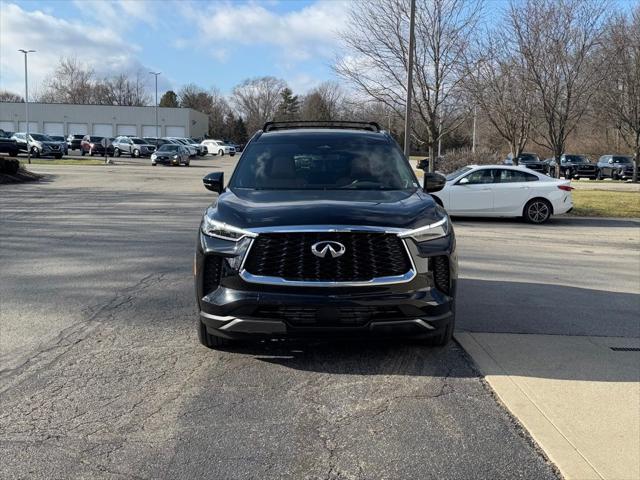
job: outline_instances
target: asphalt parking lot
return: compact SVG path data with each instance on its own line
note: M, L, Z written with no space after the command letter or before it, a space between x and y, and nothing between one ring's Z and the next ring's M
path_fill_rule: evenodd
M149 167L146 160L129 160L113 166L33 166L46 177L42 183L4 186L0 189L0 299L0 406L0 477L7 478L439 478L557 478L557 474L519 425L498 402L458 344L439 350L404 343L273 342L235 347L223 352L209 351L197 343L194 325L196 314L190 263L201 213L214 196L202 187L201 176L216 169L231 173L236 158L195 159L190 168ZM456 220L461 273L457 323L459 332L481 332L638 337L638 275L640 271L636 222L558 217L546 226L532 226L516 221ZM608 306L606 322L602 319L603 304Z

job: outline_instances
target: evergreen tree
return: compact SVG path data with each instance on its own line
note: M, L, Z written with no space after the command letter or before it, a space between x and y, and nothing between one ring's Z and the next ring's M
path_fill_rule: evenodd
M161 98L159 102L159 107L170 107L175 108L179 107L178 98L175 92L170 90L165 92Z
M293 94L293 92L287 86L280 92L281 100L276 115L276 120L294 120L298 119L300 107L300 102L298 96Z

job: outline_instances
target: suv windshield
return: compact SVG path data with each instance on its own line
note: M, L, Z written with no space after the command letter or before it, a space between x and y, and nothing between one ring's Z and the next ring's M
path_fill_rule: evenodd
M314 134L280 134L272 136L266 134L251 144L243 154L239 165L230 182L230 188L238 188L280 190L297 189L306 190L414 190L420 186L402 152L384 137L376 138L372 136L347 134L342 132L328 134L323 132Z
M132 140L134 144L145 144L147 143L143 140L139 138L133 138L130 140Z
M39 141L53 141L51 138L46 135L40 134L30 134L32 140Z
M565 155L564 160L567 163L590 163L588 159L585 156L581 155Z
M613 156L612 158L614 163L629 164L633 163L632 162L630 157L622 156Z
M539 158L534 154L521 154L518 160L520 164L521 163L530 163L539 162Z

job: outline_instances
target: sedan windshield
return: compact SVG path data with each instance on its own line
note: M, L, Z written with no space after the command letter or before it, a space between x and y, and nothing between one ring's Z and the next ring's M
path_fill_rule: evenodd
M239 165L230 182L230 188L281 190L297 189L310 190L414 190L419 187L417 180L401 151L384 137L377 138L373 136L338 133L327 134L323 133L312 134L281 135L271 136L265 135L251 144L243 154Z
M163 152L167 151L168 152L177 151L179 147L178 145L174 144L163 144L158 148L158 152Z
M462 168L457 170L447 175L446 176L447 181L449 181L454 180L470 170L472 170L472 167L464 167Z

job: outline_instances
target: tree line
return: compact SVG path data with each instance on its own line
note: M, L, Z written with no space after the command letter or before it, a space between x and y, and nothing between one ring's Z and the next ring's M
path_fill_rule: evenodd
M501 154L508 150L516 157L526 149L542 151L557 158L569 148L579 148L581 153L603 153L607 150L628 151L640 157L640 4L625 12L615 11L607 0L512 0L501 15L492 12L491 24L484 22L488 5L481 0L416 0L411 147L434 159L441 144L447 150L477 148L475 152ZM284 80L269 76L247 79L234 87L229 96L191 84L162 95L159 106L192 108L209 115L209 136L229 138L242 143L268 120L324 120L345 119L378 121L399 140L403 138L408 56L410 0L361 0L350 4L348 27L339 33L343 52L332 68L340 82L324 82L303 95L295 94ZM62 59L38 96L39 101L128 105L152 105L147 76L139 72L102 78L73 59ZM0 101L19 101L18 95L0 91ZM478 142L471 139L472 121L476 124Z

